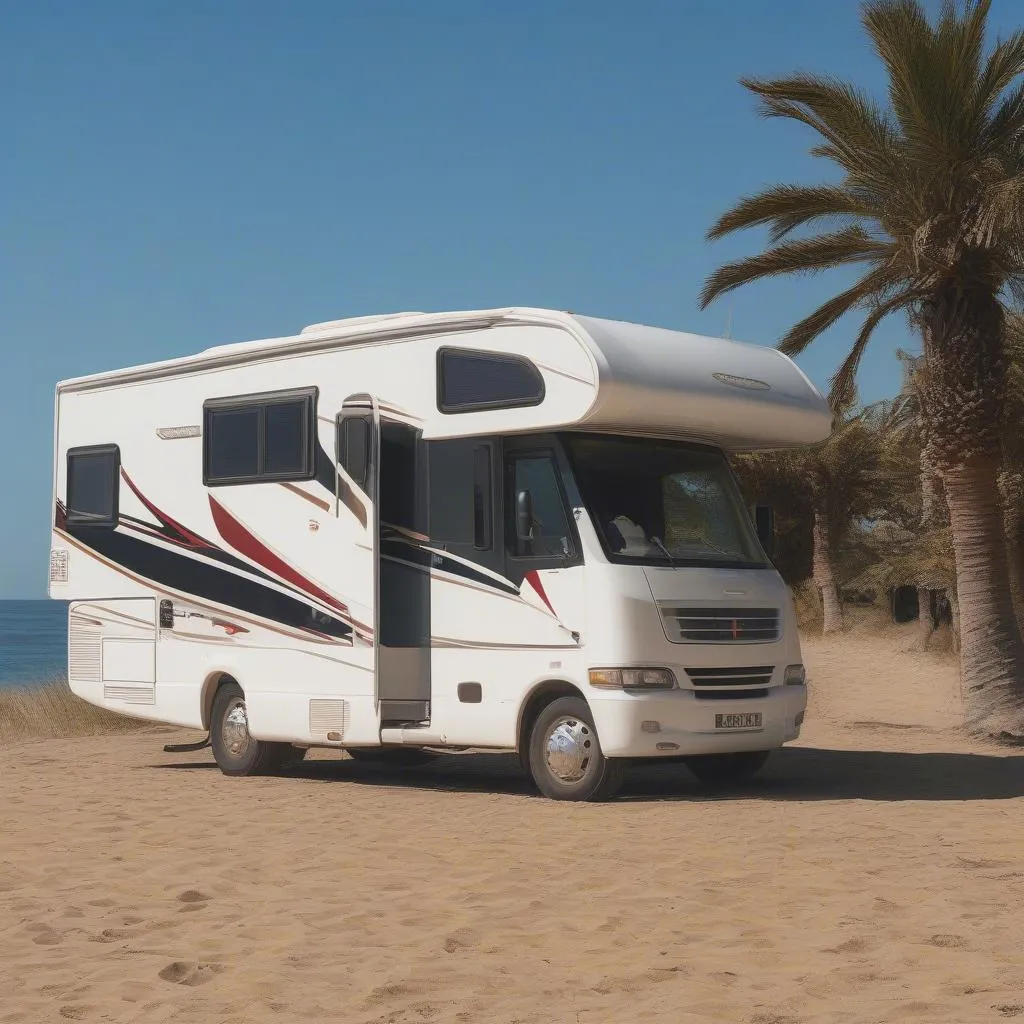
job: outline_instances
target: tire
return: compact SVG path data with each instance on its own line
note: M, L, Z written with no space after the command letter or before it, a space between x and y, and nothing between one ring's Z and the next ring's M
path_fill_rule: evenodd
M351 758L361 763L387 765L386 766L407 768L421 766L429 763L437 756L432 753L419 748L411 747L354 747L345 749Z
M215 697L211 717L210 737L214 758L224 774L234 776L269 774L278 770L289 761L297 759L298 751L289 743L255 740L248 732L244 694L238 684L232 682L221 685Z
M601 801L613 797L623 783L627 766L624 760L607 758L603 755L591 712L586 702L579 697L564 697L555 700L541 711L531 729L528 752L529 772L541 793L550 799L573 801Z
M771 751L746 751L723 754L701 755L686 758L684 763L694 776L704 785L710 787L723 787L748 781L754 777L765 764L769 757Z

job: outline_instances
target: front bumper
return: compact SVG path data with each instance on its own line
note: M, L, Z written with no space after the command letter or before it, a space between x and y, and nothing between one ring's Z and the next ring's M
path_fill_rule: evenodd
M589 693L588 698L604 755L611 757L663 757L773 749L797 738L807 702L807 686L772 686L766 696L752 699L709 700L697 698L691 689L644 693ZM762 728L745 730L716 730L715 715L761 713ZM646 731L642 723L658 722L658 731Z

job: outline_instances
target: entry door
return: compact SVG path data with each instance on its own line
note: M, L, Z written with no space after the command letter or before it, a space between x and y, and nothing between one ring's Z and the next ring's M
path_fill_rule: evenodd
M376 400L364 394L347 399L338 418L338 462L372 504L366 525L373 551L372 603L375 675L375 699L381 726L416 725L430 721L430 554L425 551L426 491L424 444L416 427L381 417Z

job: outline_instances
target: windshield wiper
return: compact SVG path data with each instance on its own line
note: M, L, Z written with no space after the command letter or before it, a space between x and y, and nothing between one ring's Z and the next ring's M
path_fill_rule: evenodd
M673 558L668 549L659 537L652 535L650 538L651 542L657 546L665 556L669 563L670 567L675 568L675 563Z

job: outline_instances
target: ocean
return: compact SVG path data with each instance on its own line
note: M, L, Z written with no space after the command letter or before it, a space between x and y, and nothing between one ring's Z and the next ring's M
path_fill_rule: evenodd
M0 687L16 684L30 684L44 682L66 674L67 616L67 602L52 600L0 600Z

